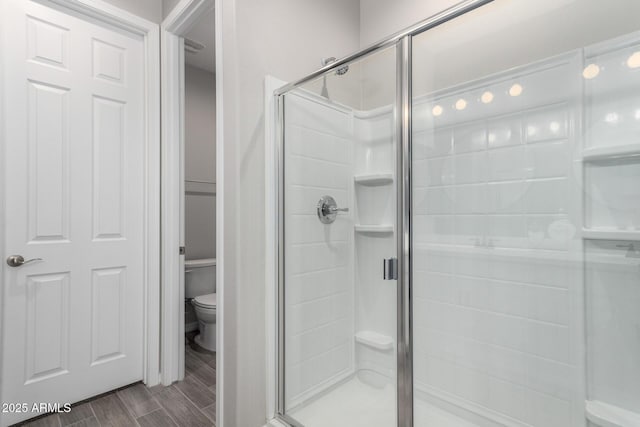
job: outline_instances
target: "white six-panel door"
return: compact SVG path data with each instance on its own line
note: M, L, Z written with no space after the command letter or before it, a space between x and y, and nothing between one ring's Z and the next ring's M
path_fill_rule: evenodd
M5 3L0 25L5 36L1 54L4 62L5 154L1 164L5 182L5 207L4 254L43 259L14 268L4 265L3 286L2 401L19 403L74 402L143 379L144 161L143 40L127 33L29 0L1 0ZM2 414L3 426L38 414Z

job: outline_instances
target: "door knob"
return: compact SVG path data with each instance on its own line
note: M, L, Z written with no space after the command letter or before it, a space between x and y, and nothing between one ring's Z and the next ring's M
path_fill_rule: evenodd
M19 255L11 255L6 259L7 264L11 267L17 267L30 263L37 261L41 261L43 259L41 258L35 258L27 260L25 260L23 256Z

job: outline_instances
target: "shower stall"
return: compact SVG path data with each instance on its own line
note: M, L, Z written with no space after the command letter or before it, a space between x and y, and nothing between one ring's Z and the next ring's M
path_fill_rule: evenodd
M640 3L636 0L469 0L276 91L278 143L277 417L292 426L407 427L640 427L640 18Z

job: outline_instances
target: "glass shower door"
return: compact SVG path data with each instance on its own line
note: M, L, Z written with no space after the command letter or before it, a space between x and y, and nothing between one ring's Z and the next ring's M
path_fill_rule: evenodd
M415 427L488 426L580 427L636 425L640 419L639 281L640 139L640 5L637 1L604 2L587 0L551 1L497 1L413 38L413 310L414 422Z
M383 261L396 259L396 185L396 50L392 47L334 70L280 96L283 134L281 150L281 166L283 271L280 287L280 412L292 425L315 426L347 426L388 427L396 425L396 331L397 281L383 278Z

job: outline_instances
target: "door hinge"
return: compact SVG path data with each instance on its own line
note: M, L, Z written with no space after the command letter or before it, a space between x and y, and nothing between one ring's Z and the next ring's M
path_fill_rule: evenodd
M184 255L186 253L186 249L185 246L180 246L179 249L179 253L180 255Z
M383 259L383 274L384 280L398 280L398 262L397 258Z

